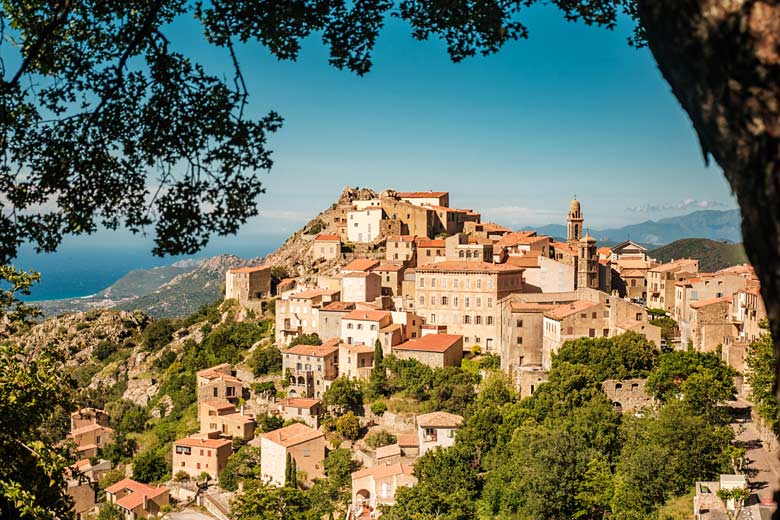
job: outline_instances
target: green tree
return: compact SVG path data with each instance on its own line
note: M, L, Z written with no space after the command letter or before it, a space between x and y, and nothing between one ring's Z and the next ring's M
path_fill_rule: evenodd
M97 520L124 520L124 516L122 512L118 507L113 504L107 503L103 503L100 507L97 517Z
M375 449L381 447L393 444L397 441L396 437L386 430L382 429L373 431L366 436L365 441L367 445Z
M660 353L658 347L644 337L634 332L630 332L610 338L581 338L574 340L566 341L557 354L553 358L553 368L560 363L580 364L589 366L601 381L608 379L621 379L645 377L657 366Z
M63 471L74 461L66 446L57 447L45 441L41 427L60 409L73 410L71 398L73 388L65 376L65 368L60 354L52 348L42 345L33 351L26 351L12 342L0 342L0 457L4 461L0 468L0 510L6 516L25 519L66 517L70 515L71 501L66 492L66 484ZM20 324L18 313L24 313L23 307L17 307L11 313Z
M363 394L359 383L355 380L343 376L334 380L328 389L323 393L323 404L327 407L336 407L342 410L355 412L359 412L362 408L363 402Z
M288 451L286 460L285 471L285 486L296 489L298 487L297 470L297 464L295 459Z
M677 322L672 318L665 316L661 316L649 320L650 324L657 326L661 328L661 337L669 346L677 334Z
M336 449L329 452L326 457L324 463L324 469L327 476L334 484L338 488L345 488L349 486L351 482L351 474L359 469L360 463L354 460L351 451L347 449Z
M111 462L114 467L121 461L129 461L134 454L137 447L137 442L133 439L128 437L124 431L116 429L113 441L112 443L107 445L101 449L101 456Z
M383 349L380 341L378 338L375 343L374 357L374 361L370 376L368 388L368 394L373 398L384 396L387 394L387 376L383 362L384 358Z
M322 345L322 341L320 337L315 333L310 334L302 334L292 339L289 346L291 347L299 345Z
M33 284L40 282L40 274L32 271L26 272L9 265L4 265L4 262L0 261L0 335L6 329L9 334L28 325L31 319L42 314L40 310L33 306L27 304L18 298L18 295L29 296Z
M164 457L160 451L154 448L150 448L136 456L133 460L133 479L145 483L164 481L171 471Z
M746 377L751 389L750 397L755 406L756 412L776 433L780 433L780 410L774 389L775 380L774 371L776 365L773 341L769 333L764 333L758 340L751 343L747 351L746 364L750 370L746 370Z
M306 492L288 486L280 487L265 486L260 481L245 481L244 493L238 494L231 504L231 515L234 520L321 520L322 515L318 504L313 504Z
M230 456L224 468L218 477L220 487L228 491L237 491L239 482L249 479L258 478L261 476L259 471L261 459L260 449L246 444Z
M359 438L361 429L360 423L356 415L351 411L350 411L337 418L335 424L335 430L345 439L355 440Z
M172 340L175 328L171 319L163 318L152 322L145 328L142 334L142 341L146 350L154 352L164 347Z
M99 343L93 350L93 356L100 362L104 361L115 352L118 350L118 346L114 342L104 340Z
M257 348L254 352L249 363L252 368L255 377L260 377L269 374L276 373L280 373L282 368L282 355L279 349L274 346L268 346L264 348Z

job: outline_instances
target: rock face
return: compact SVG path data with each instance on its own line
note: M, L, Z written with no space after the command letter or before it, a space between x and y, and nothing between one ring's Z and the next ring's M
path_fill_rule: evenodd
M103 310L91 310L91 311L69 314L46 320L33 326L30 331L19 337L19 341L24 347L32 349L42 345L49 345L60 349L68 356L68 365L76 365L91 359L95 346L106 341L117 344L141 331L149 322L151 318L140 312L113 311Z

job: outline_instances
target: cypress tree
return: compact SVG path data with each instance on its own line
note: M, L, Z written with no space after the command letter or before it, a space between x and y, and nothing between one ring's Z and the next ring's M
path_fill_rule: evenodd
M291 477L293 469L294 460L289 452L287 454L285 472L285 486L291 486L293 479Z
M384 366L383 365L383 351L381 343L378 338L375 343L374 364L371 374L369 387L371 394L375 397L382 396L387 393L387 380Z

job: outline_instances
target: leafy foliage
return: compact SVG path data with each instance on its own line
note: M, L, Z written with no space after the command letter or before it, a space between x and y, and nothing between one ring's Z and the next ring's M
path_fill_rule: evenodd
M365 439L366 444L371 447L376 449L376 448L394 444L397 440L396 436L393 435L386 430L383 429L374 431L368 434Z
M170 476L170 469L166 462L163 454L158 449L148 449L136 456L133 460L133 478L140 482L147 483L163 481Z
M629 332L624 334L610 338L582 338L565 342L553 360L553 367L560 363L567 363L588 365L601 380L612 379L623 379L645 377L654 369L658 362L660 352L656 346L644 337L636 333Z
M265 486L260 481L245 481L244 493L238 495L231 504L231 514L235 520L320 520L322 516L321 504L314 502L306 492L288 486L278 487Z
M756 412L776 433L780 433L780 408L774 391L775 371L776 363L771 335L766 331L758 340L751 343L747 353L746 364L749 370L745 373L751 388L750 398L755 405Z
M228 491L237 491L239 482L248 479L260 478L260 467L261 457L259 448L245 445L229 457L225 467L219 475L219 483L220 487Z
M268 374L281 372L282 366L282 356L280 350L274 346L270 346L263 348L257 348L254 352L249 362L250 366L252 367L254 376L259 377Z
M40 274L36 272L26 272L9 265L4 265L0 261L0 333L4 327L9 328L11 333L28 324L30 319L40 315L40 311L18 299L17 295L29 296L32 285L40 281Z
M352 440L358 439L360 435L361 429L360 423L356 415L351 410L336 419L335 426L335 430L344 438Z
M166 345L172 340L175 329L172 319L163 318L152 322L145 328L142 334L142 338L143 344L146 350L154 352L160 349Z
M362 409L363 401L363 393L359 382L355 380L343 376L334 380L328 389L324 392L322 402L327 407L335 407L354 412L358 412Z
M299 345L322 345L322 341L320 337L315 333L310 334L303 334L292 339L289 346L291 347Z

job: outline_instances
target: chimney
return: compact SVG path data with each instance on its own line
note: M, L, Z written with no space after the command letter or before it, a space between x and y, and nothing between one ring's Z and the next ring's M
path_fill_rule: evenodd
M148 510L148 497L144 492L143 497L143 508L144 510Z

